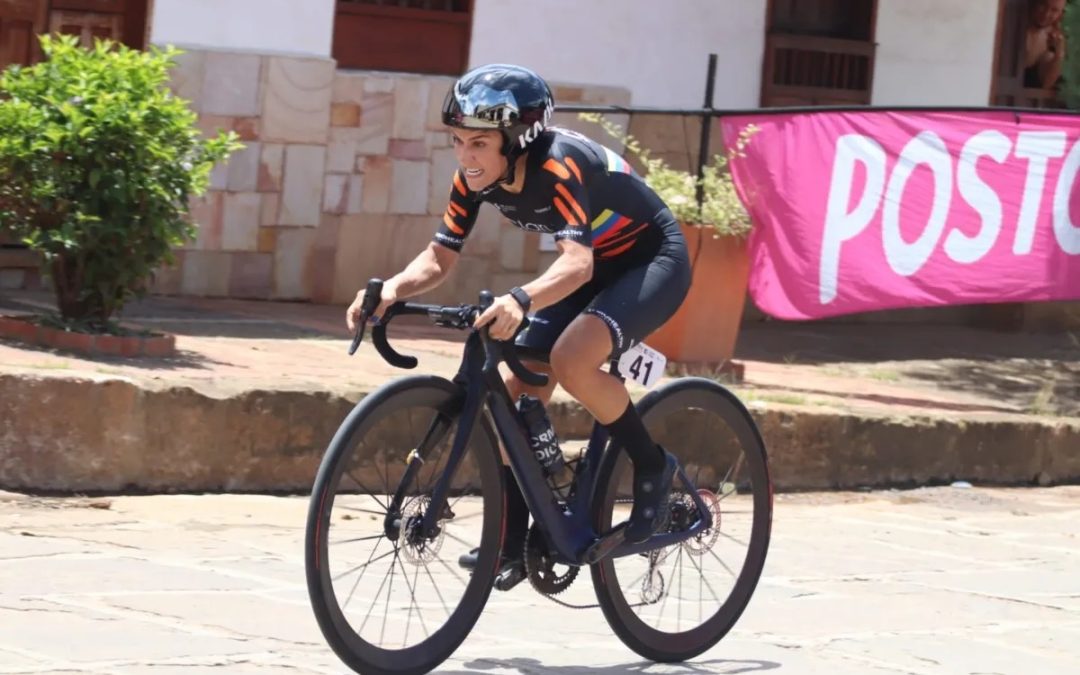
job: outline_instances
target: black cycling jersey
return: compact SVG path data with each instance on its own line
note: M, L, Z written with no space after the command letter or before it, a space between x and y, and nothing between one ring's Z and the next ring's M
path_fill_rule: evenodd
M661 212L667 213L663 202L622 157L611 150L574 131L553 127L546 130L529 146L524 184L520 193L512 193L500 188L485 191L483 196L469 190L460 169L455 173L448 206L435 239L437 243L460 252L474 224L482 201L489 202L517 226L526 230L553 234L556 240L567 239L592 248L596 261L611 262L616 267L629 267L653 256L663 239Z

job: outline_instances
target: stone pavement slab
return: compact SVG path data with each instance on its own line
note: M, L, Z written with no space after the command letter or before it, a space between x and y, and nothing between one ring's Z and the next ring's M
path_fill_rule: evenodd
M479 674L613 675L617 673L776 673L862 675L939 674L1072 675L1080 658L1080 486L1041 489L942 488L777 495L772 542L765 571L754 597L735 629L716 647L688 664L657 665L643 661L616 640L598 609L575 610L559 607L523 585L508 593L495 593L468 641L436 673ZM323 642L308 605L301 549L307 498L248 495L53 497L0 492L0 675L79 673L177 675L224 673L325 674L348 672ZM562 598L571 603L591 604L594 599L587 573Z

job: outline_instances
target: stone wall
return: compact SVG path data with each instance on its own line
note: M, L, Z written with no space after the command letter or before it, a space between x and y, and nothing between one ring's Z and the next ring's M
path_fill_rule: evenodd
M411 74L337 70L334 60L190 50L173 73L173 90L191 102L206 134L222 128L236 131L247 146L213 171L211 191L193 204L192 212L199 237L177 253L178 265L161 271L154 288L157 293L244 298L293 299L340 303L349 301L367 278L395 274L430 241L446 205L456 161L440 119L441 104L452 78ZM494 209L485 208L449 283L426 297L436 301L465 299L486 286L499 291L534 277L553 254L541 252L539 236L504 224ZM629 92L617 88L555 86L556 101L596 104L629 103ZM574 115L559 115L555 121L588 132Z

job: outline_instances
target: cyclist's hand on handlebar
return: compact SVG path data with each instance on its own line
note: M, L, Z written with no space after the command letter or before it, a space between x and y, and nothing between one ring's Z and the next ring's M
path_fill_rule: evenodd
M395 286L387 282L383 287L379 304L372 316L378 317L382 317L389 306L398 300L397 292ZM349 307L346 313L346 321L349 332L354 332L359 318L365 294L365 290L361 289L357 294L355 299Z
M513 296L507 294L495 298L494 303L478 316L474 323L475 327L479 328L490 324L489 330L491 337L497 340L507 340L513 337L524 318L524 312L521 306Z

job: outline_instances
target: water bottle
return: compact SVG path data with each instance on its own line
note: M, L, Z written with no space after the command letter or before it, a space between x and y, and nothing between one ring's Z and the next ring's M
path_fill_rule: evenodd
M525 425L530 446L534 455L544 470L545 475L550 476L559 474L564 465L564 461L554 429L543 405L538 398L522 394L518 402L518 411Z

